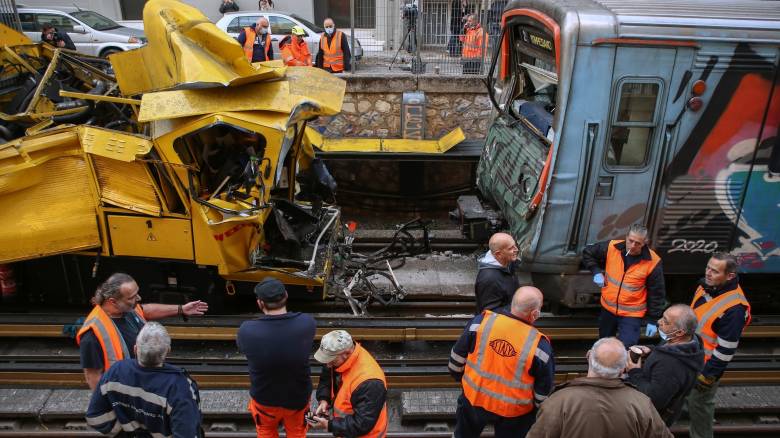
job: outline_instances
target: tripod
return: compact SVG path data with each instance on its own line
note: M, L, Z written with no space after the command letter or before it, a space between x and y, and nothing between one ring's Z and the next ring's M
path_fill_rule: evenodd
M408 53L414 53L416 54L411 63L411 70L413 74L424 73L425 67L421 60L417 46L416 24L414 20L407 18L407 30L388 68L389 70L393 67L400 52L407 44L407 39L409 45L406 49Z

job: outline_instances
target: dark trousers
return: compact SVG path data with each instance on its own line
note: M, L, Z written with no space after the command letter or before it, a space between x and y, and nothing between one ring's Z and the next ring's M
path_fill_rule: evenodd
M615 336L617 332L617 338L623 342L626 347L637 345L640 335L640 330L642 319L637 317L617 316L602 307L599 319L599 338Z
M458 400L456 415L456 426L454 434L454 438L479 438L483 430L488 423L492 423L494 426L496 438L524 438L535 421L536 415L536 410L524 415L517 417L502 417L487 411L479 407L473 407L462 393Z
M478 60L474 61L463 61L463 69L462 74L480 74L481 66L481 62Z

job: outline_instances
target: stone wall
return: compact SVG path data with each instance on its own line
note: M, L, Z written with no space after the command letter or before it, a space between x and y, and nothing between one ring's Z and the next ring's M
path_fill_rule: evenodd
M341 114L332 117L322 118L311 125L328 137L376 137L401 138L401 105L403 92L412 91L424 91L426 98L426 122L425 139L435 139L460 126L468 139L479 139L485 137L492 106L486 93L486 88L480 77L448 77L428 75L343 75L347 82L346 93Z

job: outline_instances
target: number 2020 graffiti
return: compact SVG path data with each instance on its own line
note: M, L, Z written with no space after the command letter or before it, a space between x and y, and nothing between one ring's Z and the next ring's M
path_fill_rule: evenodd
M714 241L707 242L704 240L673 239L672 244L673 248L668 251L668 253L678 252L701 253L714 253L718 248L718 243Z

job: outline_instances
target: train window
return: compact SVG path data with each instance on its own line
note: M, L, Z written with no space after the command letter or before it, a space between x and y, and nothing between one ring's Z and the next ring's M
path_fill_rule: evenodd
M614 116L607 149L606 163L610 166L625 167L641 167L645 164L653 135L656 108L660 85L655 82L643 82L623 81L620 85L619 104Z

